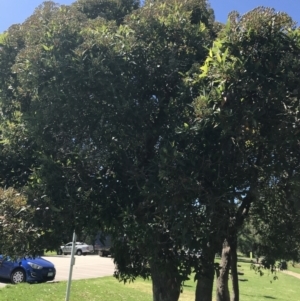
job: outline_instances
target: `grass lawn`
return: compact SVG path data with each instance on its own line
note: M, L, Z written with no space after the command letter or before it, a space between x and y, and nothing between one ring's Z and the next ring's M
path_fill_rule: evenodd
M296 273L300 274L300 264L298 263L293 266L292 263L288 263L288 270Z
M46 251L45 249L44 255L46 256L50 256L57 255L57 251Z
M151 290L151 285L150 281L138 280L132 284L126 284L120 283L112 277L105 277L94 279L73 281L71 289L71 296L70 301L84 300L95 301L152 301ZM244 272L244 276L240 276L240 289L242 301L259 301L271 299L281 301L300 301L299 286L300 288L300 280L291 276L286 275L279 273L277 275L279 279L274 282L273 276L266 273L261 277L252 271L248 263L240 263L239 271ZM66 281L57 283L9 285L0 290L0 301L22 301L26 300L35 301L65 301ZM189 280L185 284L183 293L180 298L180 301L194 301L194 296L195 284L193 280Z

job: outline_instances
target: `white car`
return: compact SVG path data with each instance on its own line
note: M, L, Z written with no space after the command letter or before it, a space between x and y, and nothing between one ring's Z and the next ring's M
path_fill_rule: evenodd
M80 242L76 242L75 245L75 254L80 256L81 255L86 255L94 252L94 248L93 245L88 245L85 243ZM65 245L60 247L60 248L57 252L58 256L59 255L65 254L63 255L71 254L72 248L72 242L70 242Z

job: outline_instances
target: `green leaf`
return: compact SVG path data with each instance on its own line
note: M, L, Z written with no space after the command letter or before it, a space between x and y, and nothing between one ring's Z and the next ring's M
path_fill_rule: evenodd
M204 32L206 29L206 27L204 23L200 22L199 29L200 32Z
M224 64L228 55L229 48L227 47L222 56L222 60Z
M200 78L206 77L206 76L208 72L208 66L209 65L205 64L201 67L200 66L200 70L202 70L202 72L199 77Z
M8 35L8 33L3 33L1 34L0 35L0 44L3 44L1 45L5 44L6 39Z
M45 45L42 45L43 49L47 51L51 51L53 48L53 46L49 46L49 47Z

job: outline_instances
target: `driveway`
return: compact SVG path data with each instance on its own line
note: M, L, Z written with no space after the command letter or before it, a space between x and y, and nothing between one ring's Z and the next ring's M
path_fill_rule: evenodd
M75 265L73 266L73 270L72 279L82 279L95 278L107 276L112 276L114 272L115 268L113 261L111 258L96 256L98 255L89 255L85 256L75 256ZM55 281L67 281L68 279L70 264L70 256L46 256L42 258L48 260L54 264L56 269L56 274ZM0 279L0 288L4 286L10 282Z
M115 268L113 261L111 258L96 256L98 255L89 255L85 256L75 256L75 265L73 266L73 270L72 279L81 279L96 278L106 276L112 276L114 272ZM56 274L55 281L64 281L68 280L69 271L70 265L70 256L66 256L62 255L63 256L52 256L54 257L47 256L43 258L48 260L54 264L56 268Z

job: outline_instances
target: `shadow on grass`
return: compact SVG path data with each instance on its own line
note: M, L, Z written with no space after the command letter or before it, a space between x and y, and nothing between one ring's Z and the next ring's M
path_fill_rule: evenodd
M237 262L238 260L238 262L249 263L254 263L253 259L242 258L238 258Z
M239 281L243 282L247 282L249 280L247 279L239 279Z
M276 298L271 296L263 295L265 296L260 296L267 299L273 299L271 300L275 299L274 300L278 298ZM251 297L257 297L257 295L242 294L240 295Z
M185 284L182 286L187 287L193 287L190 285L185 285Z

